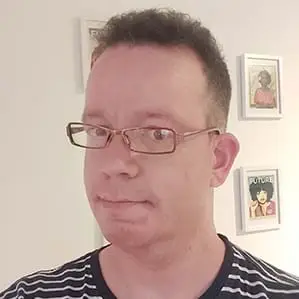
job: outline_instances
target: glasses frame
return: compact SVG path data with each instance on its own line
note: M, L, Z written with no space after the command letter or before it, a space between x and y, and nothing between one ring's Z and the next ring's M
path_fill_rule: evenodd
M147 127L136 127L121 129L111 129L104 126L91 124L80 122L69 122L66 128L66 132L71 144L78 147L89 149L102 149L107 148L115 136L120 135L125 143L132 152L147 154L153 155L170 154L176 151L177 146L181 143L185 141L186 138L197 135L208 134L214 133L218 135L222 134L221 129L216 127L181 133L176 132L176 130L171 128L165 127L145 126ZM174 137L173 138L173 149L168 151L160 152L153 152L139 151L132 148L129 137L126 134L126 132L138 130L141 129L145 129L168 130L172 132ZM86 125L107 130L110 134L104 146L102 147L92 147L84 146L79 144L74 141L73 134L71 128L72 125L82 125L82 126Z

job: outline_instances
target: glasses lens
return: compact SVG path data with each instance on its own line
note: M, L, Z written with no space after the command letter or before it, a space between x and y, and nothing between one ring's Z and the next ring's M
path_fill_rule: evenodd
M175 135L173 131L168 129L158 128L139 128L141 129L128 130L125 134L128 138L130 142L131 149L136 151L148 153L163 153L172 152L174 148L175 144Z
M98 127L90 125L82 124L72 124L71 126L71 130L70 130L73 140L76 144L84 147L95 148L103 148L105 147L108 140L110 134L109 130L103 127Z

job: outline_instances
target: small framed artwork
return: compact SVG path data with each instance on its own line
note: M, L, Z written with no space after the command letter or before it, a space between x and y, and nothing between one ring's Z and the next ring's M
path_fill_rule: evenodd
M100 30L105 24L105 22L96 20L80 19L81 25L81 49L82 59L81 57L82 65L82 74L84 89L86 85L92 64L94 61L94 56L93 56L95 48L98 46L97 38L96 38L98 33Z
M280 172L278 168L266 167L261 168L241 168L240 172L241 200L241 209L242 229L243 233L247 233L261 231L277 229L279 228L281 223L280 206L281 202L280 193Z
M278 56L272 56L252 54L243 54L241 61L242 93L242 116L246 119L278 119L282 117L282 98L281 94L282 88L282 59Z

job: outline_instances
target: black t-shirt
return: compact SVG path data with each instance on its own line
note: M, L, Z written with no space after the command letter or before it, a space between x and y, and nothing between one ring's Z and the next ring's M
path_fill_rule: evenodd
M208 299L217 298L217 299L266 298L276 299L287 298L285 299L299 298L299 278L285 272L257 258L233 244L224 236L219 235L221 239L225 242L226 248L225 258L218 274L215 280L207 291L200 298ZM6 290L0 294L0 299L19 298L82 298L105 299L115 299L115 296L106 283L103 276L99 262L98 254L104 247L87 254L77 259L52 270L40 271L22 278L17 281Z

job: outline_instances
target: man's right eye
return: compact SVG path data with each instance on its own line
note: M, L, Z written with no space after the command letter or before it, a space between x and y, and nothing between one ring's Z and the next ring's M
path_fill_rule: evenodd
M86 131L88 135L98 137L106 137L108 135L108 131L106 129L97 127L88 127Z

